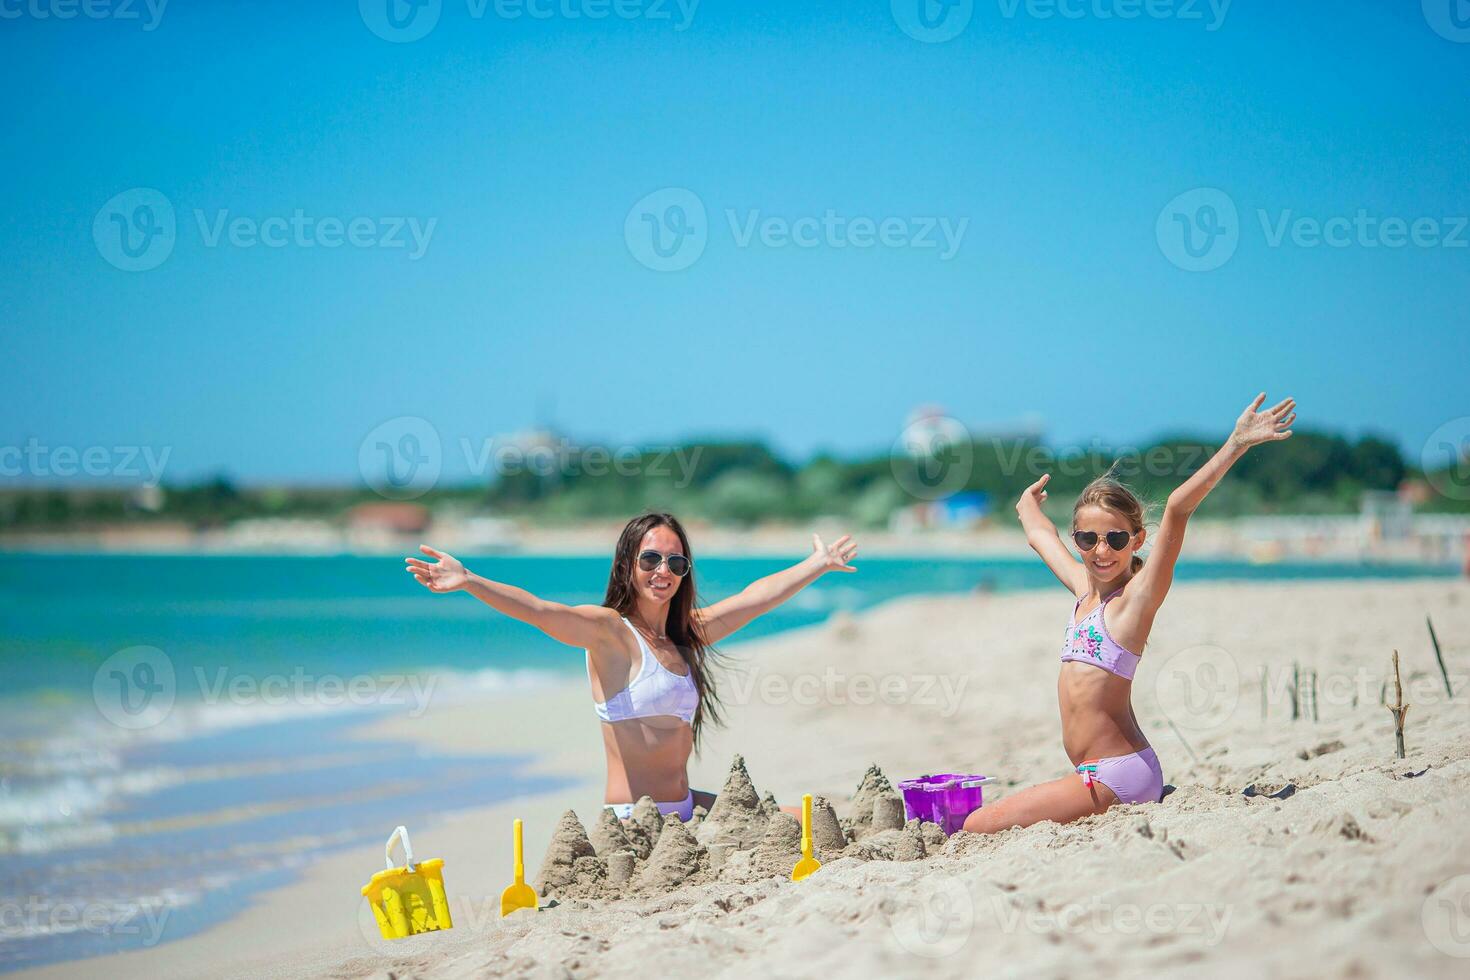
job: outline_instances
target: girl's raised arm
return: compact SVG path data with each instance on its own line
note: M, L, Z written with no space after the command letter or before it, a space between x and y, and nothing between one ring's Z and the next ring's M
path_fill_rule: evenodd
M828 571L856 572L849 563L857 551L857 544L846 534L828 546L824 544L818 535L813 534L813 554L789 568L757 580L735 595L695 611L705 643L713 644L728 636L754 619L788 600L802 589Z
M1296 417L1294 399L1289 397L1266 411L1259 410L1266 396L1263 391L1243 411L1227 441L1213 457L1170 495L1166 504L1155 543L1143 567L1130 583L1124 598L1128 605L1141 603L1140 613L1150 618L1162 603L1171 585L1175 566L1181 551L1188 519L1235 462L1251 447L1265 442L1285 440L1292 434L1290 428Z
M1083 564L1076 559L1062 541L1055 526L1041 509L1041 504L1048 496L1044 489L1051 475L1045 474L1023 492L1015 506L1029 545L1043 560L1064 586L1079 598L1086 595L1090 587Z
M463 590L500 612L534 626L552 638L573 647L590 648L602 646L611 635L618 616L613 610L597 605L570 606L542 599L520 588L492 581L471 573L455 557L421 544L420 551L437 561L431 562L411 557L406 558L406 570L431 592L444 593Z

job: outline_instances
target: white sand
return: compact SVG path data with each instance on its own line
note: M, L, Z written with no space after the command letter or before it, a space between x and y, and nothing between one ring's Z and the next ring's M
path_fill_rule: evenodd
M541 768L579 778L573 791L458 815L415 833L416 849L444 858L456 929L390 944L364 937L356 888L381 859L376 847L335 855L231 922L156 949L34 971L34 976L271 976L401 977L710 975L871 976L1075 975L1464 976L1470 971L1470 877L1470 795L1470 582L1178 585L1158 621L1135 685L1135 708L1176 790L1160 804L1119 809L1067 826L1044 824L987 838L955 837L945 855L912 862L832 861L809 880L704 885L650 898L596 903L576 901L499 920L495 900L508 880L510 815L525 817L530 880L560 812L571 806L590 823L601 788L600 744L586 693L579 685L512 706L460 705L389 723L390 732L451 748L543 752ZM743 752L757 788L790 803L807 791L844 803L871 761L895 780L932 771L981 771L1003 777L998 792L1067 773L1054 698L1058 651L1070 601L1061 589L1035 594L910 599L856 618L739 647L740 672L724 682L731 726L715 734L694 771L696 786L718 790L732 755ZM1394 647L1403 655L1409 757L1394 759L1391 715L1379 702L1380 683ZM1292 663L1317 672L1319 721L1290 719ZM1423 625L1426 611L1434 618L1460 698L1447 701ZM1245 798L1248 784L1273 791L1289 782L1297 789L1288 799ZM1260 669L1269 669L1267 717L1262 721Z

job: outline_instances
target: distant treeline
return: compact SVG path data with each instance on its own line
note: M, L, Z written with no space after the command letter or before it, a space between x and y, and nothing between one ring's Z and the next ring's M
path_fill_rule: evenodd
M1169 439L1142 449L1091 448L1059 453L1031 438L979 438L935 446L930 454L843 459L822 454L800 465L784 459L759 442L691 443L674 449L613 451L595 446L562 449L539 457L533 449L481 485L438 486L416 500L423 506L555 522L624 517L648 508L669 509L683 516L736 524L836 516L860 526L884 526L895 511L963 492L985 494L997 522L1011 522L1015 497L1043 473L1051 472L1050 499L1060 518L1083 485L1110 468L1155 506L1209 458L1218 445L1193 439ZM202 527L221 526L246 517L312 517L335 520L355 504L382 499L366 488L242 488L223 476L196 485L164 486L153 497L126 489L0 489L0 527L47 529L166 519ZM1323 514L1356 512L1364 490L1395 490L1407 478L1421 477L1392 442L1371 436L1353 440L1332 434L1299 432L1290 440L1251 451L1206 502L1200 514L1219 517L1264 513ZM1422 509L1470 511L1470 503L1429 491Z

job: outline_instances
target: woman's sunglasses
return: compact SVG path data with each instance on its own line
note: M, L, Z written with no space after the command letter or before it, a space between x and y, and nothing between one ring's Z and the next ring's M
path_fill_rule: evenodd
M1126 547L1133 536L1131 532L1123 530L1114 530L1106 533L1103 537L1111 550L1118 551ZM1095 548L1099 539L1098 533L1091 531L1074 531L1072 536L1075 543L1082 552L1089 552Z
M638 555L638 566L645 571L653 571L666 561L668 571L677 577L683 577L689 573L691 566L691 560L682 554L672 553L666 556L657 551L645 550Z

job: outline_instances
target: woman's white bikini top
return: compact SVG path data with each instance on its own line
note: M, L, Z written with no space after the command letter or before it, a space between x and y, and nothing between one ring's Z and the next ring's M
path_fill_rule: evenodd
M596 714L604 721L613 722L655 716L674 716L691 724L700 701L693 676L675 674L660 663L641 634L624 616L623 621L634 634L641 652L641 663L637 673L624 689L612 695L607 702L594 702ZM590 680L590 651L587 655Z

